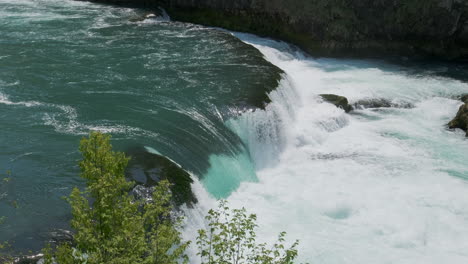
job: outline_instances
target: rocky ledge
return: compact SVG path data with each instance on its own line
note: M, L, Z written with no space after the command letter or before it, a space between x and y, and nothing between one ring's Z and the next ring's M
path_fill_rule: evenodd
M163 6L172 18L176 20L226 28L232 30L255 33L259 35L272 37L294 43L312 55L335 56L351 56L414 55L418 54L446 59L468 60L468 1L464 0L303 0L89 0L96 2L149 7Z

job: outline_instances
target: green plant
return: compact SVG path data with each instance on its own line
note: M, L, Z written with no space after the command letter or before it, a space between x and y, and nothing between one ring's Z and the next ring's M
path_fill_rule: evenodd
M11 180L11 172L7 171L5 175L0 175L0 202L4 202L8 200L8 194L6 190L5 191L5 187ZM0 262L3 263L11 263L14 259L7 253L4 252L8 250L10 246L8 242L4 241L0 241ZM10 201L9 204L16 208L17 206L16 201ZM5 217L4 216L0 216L0 225L5 221Z
M199 230L197 239L198 253L201 259L201 264L292 264L298 253L297 248L299 242L297 240L287 249L284 244L286 232L281 232L278 237L278 241L273 245L269 247L266 243L258 244L256 241L256 235L255 230L257 226L256 221L256 215L252 214L247 214L245 208L239 209L230 209L225 200L219 203L218 209L209 211L207 217L209 230Z
M55 258L61 264L82 263L91 264L169 264L188 261L187 257L184 252L189 243L181 241L179 229L181 224L181 218L171 219L171 195L168 181L161 181L155 189L150 203L145 203L128 194L134 184L126 180L124 172L129 159L122 152L114 152L110 143L110 136L97 132L91 132L88 138L83 138L79 146L84 159L80 162L81 177L85 179L87 187L84 191L74 188L68 200L72 210L72 217L71 225L75 232L73 246L66 244L59 245L55 253Z

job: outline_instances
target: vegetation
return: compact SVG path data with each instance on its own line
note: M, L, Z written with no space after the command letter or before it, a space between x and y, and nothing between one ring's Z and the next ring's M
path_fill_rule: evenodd
M185 252L190 242L182 241L180 231L182 219L172 215L170 183L163 179L155 188L150 202L138 200L128 193L134 184L125 179L124 171L129 160L123 153L111 151L110 136L92 131L89 138L83 138L79 147L84 159L80 163L81 175L86 181L87 186L84 192L75 187L67 201L71 204L73 218L71 224L75 232L73 244L60 244L54 252L49 245L44 251L45 264L78 264L165 264L188 263L188 258ZM277 242L271 248L264 244L257 244L255 231L256 225L256 215L247 215L245 208L230 210L226 202L221 201L218 210L210 210L206 218L209 230L200 230L196 243L202 264L291 264L297 256L297 241L287 249L283 246L285 233L280 234Z
M122 153L112 151L109 136L96 132L92 132L89 137L81 140L80 149L84 159L80 162L81 176L86 180L87 186L84 191L74 188L68 200L71 206L73 218L71 224L75 232L73 245L64 244L59 246L55 254L57 261L61 264L81 263L94 264L108 263L117 264L137 264L141 263L162 264L178 263L178 261L187 262L187 257L184 252L189 243L181 241L179 229L182 219L171 219L172 209L170 199L169 183L163 180L154 190L152 203L136 200L129 192L134 183L126 181L124 173L129 159Z
M257 227L256 220L256 215L252 214L248 215L245 208L231 210L225 201L221 201L217 210L210 210L206 218L209 224L209 230L198 230L199 234L197 238L198 254L201 258L201 264L236 264L240 263L257 264L292 264L298 253L297 251L298 241L296 240L290 248L286 249L284 244L286 232L280 233L278 240L272 247L268 247L265 243L261 244L256 244L256 237L255 228Z
M4 202L7 201L7 197L8 195L5 189L6 184L11 181L11 172L7 171L5 175L0 175L0 202ZM5 241L0 241L0 262L5 263L12 260L12 258L7 254L2 253L9 247L9 244ZM0 215L0 225L4 222L5 218L4 216ZM10 202L10 204L16 207L16 202L12 201L14 202Z

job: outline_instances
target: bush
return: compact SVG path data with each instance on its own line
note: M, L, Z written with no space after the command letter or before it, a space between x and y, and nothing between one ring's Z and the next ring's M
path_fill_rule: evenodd
M221 201L217 210L210 210L206 218L208 222L209 230L199 230L197 239L198 253L201 259L201 264L292 264L298 253L297 250L298 243L297 239L288 249L284 246L286 232L280 233L277 242L273 245L269 247L264 243L257 245L255 229L257 227L256 220L256 215L252 214L248 215L245 208L231 210L227 205L227 201Z

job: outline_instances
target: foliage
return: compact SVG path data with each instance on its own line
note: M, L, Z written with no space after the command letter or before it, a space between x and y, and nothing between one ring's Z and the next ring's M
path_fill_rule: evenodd
M179 229L181 224L181 219L171 219L172 208L170 203L171 195L168 181L161 181L152 194L152 202L148 203L135 199L129 192L134 184L125 179L125 169L129 160L123 153L111 151L110 136L95 132L91 132L88 138L83 138L79 146L84 159L80 162L81 177L85 179L87 186L84 192L75 187L67 201L71 204L73 218L70 224L75 231L73 247L67 244L60 245L55 252L55 259L61 264L83 263L92 264L126 264L130 263L135 264L168 264L177 263L181 260L187 262L187 257L184 252L189 243L181 241Z
M217 210L210 210L206 218L208 222L209 230L199 230L197 239L198 253L201 259L201 264L292 264L298 253L297 250L298 243L297 239L288 249L284 246L286 232L280 233L277 242L273 246L269 247L264 243L257 245L255 229L257 227L255 214L247 214L245 208L239 209L230 209L227 205L227 201L221 201Z
M78 264L165 264L188 263L188 258L184 253L190 242L183 242L179 230L182 219L172 217L170 182L163 180L155 187L151 202L146 202L135 199L129 192L133 184L125 179L124 171L129 159L122 153L112 151L109 136L93 131L88 138L83 138L79 147L84 159L80 163L81 175L86 181L87 186L84 192L75 187L67 201L71 204L73 218L71 224L75 231L73 244L60 244L53 254L50 247L44 249L45 263ZM264 243L260 244L256 242L256 215L248 214L244 208L231 210L225 201L221 201L217 210L210 210L206 218L210 230L199 230L196 243L202 264L292 264L297 255L298 240L288 248L284 245L285 233L280 233L277 242L271 247Z
M11 180L11 172L7 171L5 175L0 175L0 202L4 202L6 201L11 205L16 208L16 206L17 206L15 201L7 201L8 194L6 190L5 191L5 187ZM9 246L8 242L4 241L0 241L0 262L5 263L9 263L12 261L12 257L4 252L8 250ZM5 217L0 215L0 225L5 221Z

